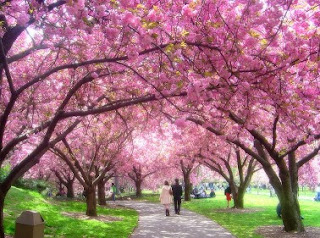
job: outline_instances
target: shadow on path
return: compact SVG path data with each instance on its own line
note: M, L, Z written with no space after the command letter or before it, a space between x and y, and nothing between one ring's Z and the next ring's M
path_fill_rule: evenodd
M198 238L206 237L227 238L235 238L228 231L209 219L203 216L187 210L182 209L181 215L175 215L172 206L170 213L172 215L166 218L163 205L144 202L128 201L117 201L116 204L132 208L139 212L139 221L138 226L130 237L131 238L148 238L161 237Z

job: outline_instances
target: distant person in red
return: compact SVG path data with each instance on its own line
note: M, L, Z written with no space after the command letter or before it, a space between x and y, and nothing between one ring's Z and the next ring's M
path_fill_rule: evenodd
M226 197L227 203L227 208L231 207L230 206L230 202L232 198L231 194L232 194L230 186L228 186L225 190L224 192Z

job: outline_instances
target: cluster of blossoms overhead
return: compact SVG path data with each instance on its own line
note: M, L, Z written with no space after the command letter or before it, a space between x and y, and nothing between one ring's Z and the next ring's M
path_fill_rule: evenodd
M319 8L314 1L195 1L83 1L16 1L1 2L1 31L7 56L14 88L22 90L8 117L11 122L6 124L3 140L6 144L14 139L16 134L31 135L36 127L54 116L58 106L65 98L71 87L85 77L92 77L84 87L79 87L72 95L64 109L70 111L84 111L91 107L100 95L104 95L106 99L98 105L115 100L154 94L160 99L174 95L187 95L175 100L174 104L191 113L201 112L205 119L205 123L211 123L224 132L229 138L235 135L247 137L241 130L257 128L267 132L272 130L272 121L276 115L280 116L279 136L285 143L291 143L295 140L307 139L310 144L319 130L319 63L318 59L319 31ZM12 98L10 84L3 81L1 87L1 109L5 109ZM245 117L245 124L231 123L226 117L229 110ZM59 131L70 125L70 121L63 121L55 128ZM30 136L27 147L40 141L37 136ZM13 35L13 29L21 30L21 35ZM178 119L175 124L183 127L183 120ZM291 138L286 138L289 130ZM172 101L166 101L169 106Z

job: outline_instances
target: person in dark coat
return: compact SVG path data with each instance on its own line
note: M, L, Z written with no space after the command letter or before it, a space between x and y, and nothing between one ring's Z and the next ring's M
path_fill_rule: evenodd
M172 186L173 195L174 199L174 203L175 213L179 215L180 215L181 200L182 194L182 187L179 183L179 179L177 177L175 180L175 184L173 185Z

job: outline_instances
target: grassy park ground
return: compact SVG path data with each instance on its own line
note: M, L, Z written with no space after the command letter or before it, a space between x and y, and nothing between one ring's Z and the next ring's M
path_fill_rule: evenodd
M138 221L138 213L132 210L116 207L98 207L98 213L101 219L86 220L84 215L85 211L85 203L77 201L46 199L43 196L36 192L20 189L13 187L6 199L4 212L6 233L12 235L14 232L15 220L23 210L35 210L40 212L46 222L45 237L74 237L81 238L88 237L92 238L97 237L128 237L136 226ZM197 199L193 199L189 202L183 202L182 207L204 215L215 221L227 229L238 238L253 237L262 237L254 232L258 227L283 224L277 216L275 209L278 202L276 197L270 197L266 190L258 193L254 191L246 195L245 200L245 210L227 209L225 198L222 191L218 191L215 198ZM300 199L300 204L305 226L320 227L320 202L316 202L312 201L313 192L309 194L303 194L305 199ZM152 202L159 203L159 194L146 191L141 199ZM79 214L79 217L69 216L71 214Z
M217 193L217 198L199 199L184 203L184 207L191 210L204 215L215 221L230 231L237 237L241 238L250 237L262 237L254 233L256 229L261 226L282 225L281 219L277 217L276 208L278 201L276 197L270 197L266 195L247 194L245 198L245 207L244 211L237 209L226 209L226 203L224 195L221 193ZM320 203L306 200L300 200L300 204L305 226L309 226L320 227Z
M193 199L189 202L183 202L182 207L203 215L215 221L228 230L234 235L239 238L255 237L253 238L262 237L255 232L256 228L263 226L282 225L281 219L277 217L276 208L278 201L276 197L270 197L268 190L263 190L259 191L252 191L251 193L247 193L245 197L245 210L233 209L227 209L225 197L222 191L218 191L215 198L197 199ZM314 192L306 192L299 195L305 199L300 199L300 203L302 214L304 218L304 225L307 227L320 227L320 202L316 202L311 199L314 197ZM143 199L153 202L158 202L159 194L145 194Z
M122 208L98 207L98 219L86 219L85 212L86 208L85 203L77 201L58 201L51 199L46 199L41 195L39 193L12 187L5 201L4 211L5 221L4 225L6 234L13 235L15 227L15 219L25 210L34 210L39 211L45 221L45 237L57 237L80 238L88 237L93 238L117 237L121 238L129 236L137 225L138 219L138 213L134 210ZM78 217L74 215L78 213Z

